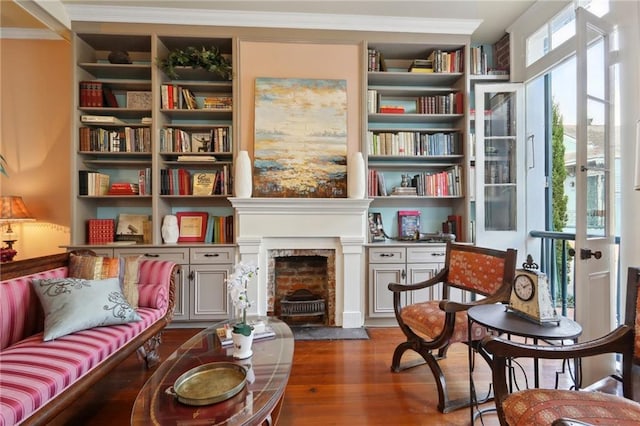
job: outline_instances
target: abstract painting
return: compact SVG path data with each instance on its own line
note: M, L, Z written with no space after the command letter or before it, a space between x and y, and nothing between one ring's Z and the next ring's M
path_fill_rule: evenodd
M347 150L347 107L346 80L327 79L257 78L255 89L255 126L253 195L259 197L320 198L339 198L347 196L346 160Z

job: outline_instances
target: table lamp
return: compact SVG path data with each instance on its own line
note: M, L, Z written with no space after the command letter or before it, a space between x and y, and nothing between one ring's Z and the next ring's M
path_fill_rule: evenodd
M0 262L5 262L13 260L18 251L13 249L13 245L17 240L16 235L11 227L12 223L31 221L35 220L35 219L26 207L21 197L17 196L0 196L0 223L2 224L7 223L7 229L3 236L4 237L3 241L7 246L0 248Z

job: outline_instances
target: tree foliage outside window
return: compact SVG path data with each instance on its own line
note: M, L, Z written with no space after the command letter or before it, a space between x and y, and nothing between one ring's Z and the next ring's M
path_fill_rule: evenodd
M563 118L559 110L559 105L553 100L552 109L552 171L551 176L552 198L552 231L559 232L563 232L568 222L567 208L568 204L568 197L565 193L564 186L567 176L567 172L565 164L565 156L564 135ZM557 240L555 249L556 273L559 274L562 269L562 246L561 241ZM571 264L569 254L565 253L567 260L567 270ZM567 284L569 285L571 273L567 273ZM556 295L558 301L559 295Z

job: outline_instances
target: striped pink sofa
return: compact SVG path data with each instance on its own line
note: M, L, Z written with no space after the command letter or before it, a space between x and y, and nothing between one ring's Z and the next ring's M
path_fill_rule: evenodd
M0 265L0 426L10 426L16 424L44 424L61 412L85 391L130 355L137 351L151 368L159 361L157 350L160 340L160 332L172 320L175 291L175 275L179 266L172 262L156 260L141 260L140 265L139 291L140 297L137 311L142 320L126 324L98 327L73 333L47 342L43 341L44 314L40 302L31 285L31 280L35 278L67 278L69 253L64 253Z

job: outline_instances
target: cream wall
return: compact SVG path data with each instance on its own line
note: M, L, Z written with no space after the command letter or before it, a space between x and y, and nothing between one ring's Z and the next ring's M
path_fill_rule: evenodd
M6 159L9 177L0 176L0 191L2 195L20 195L37 221L13 226L19 240L14 247L18 252L16 260L61 252L60 245L69 244L70 204L70 136L71 76L70 69L71 47L68 41L1 39L0 46L0 152Z
M237 137L241 148L247 150L253 158L255 95L255 79L260 77L283 78L339 79L347 81L347 110L348 153L360 151L361 100L360 75L359 60L361 56L357 42L353 44L312 44L308 43L259 41L239 41L239 59L236 69L241 69L240 78L240 117Z

